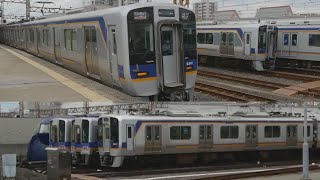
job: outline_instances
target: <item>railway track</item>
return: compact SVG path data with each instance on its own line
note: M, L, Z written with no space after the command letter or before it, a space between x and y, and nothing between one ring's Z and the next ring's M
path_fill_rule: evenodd
M281 67L276 67L276 70L286 72L297 74L306 75L316 76L320 76L320 69L315 69L313 70L309 69L297 68Z
M245 102L249 102L256 101L265 102L276 101L273 99L267 98L256 95L251 94L247 92L242 92L234 90L223 88L217 85L209 84L210 83L197 82L196 85L195 89L202 92L210 95L217 96L230 101Z
M198 73L199 76L207 77L212 78L216 78L235 82L253 86L258 87L265 88L271 90L276 90L278 89L287 87L287 85L283 85L285 84L271 82L260 80L250 78L246 78L238 76L233 75L229 75L216 72L199 70ZM307 96L311 96L316 98L320 98L320 91L315 89L314 90L310 90L306 92L299 92L298 94L304 95ZM279 73L278 76L281 77L283 77L279 75L286 75L291 78L293 76L292 75L285 73ZM302 76L298 76L297 77L302 78L306 78L308 77Z
M299 161L287 161L285 162L279 162L263 163L259 164L257 163L239 164L223 165L205 166L195 167L175 168L177 167L167 168L143 169L135 170L125 169L121 170L107 169L101 172L97 172L81 171L77 172L73 171L72 174L84 175L85 177L108 178L119 178L132 177L136 176L138 180L140 176L149 176L175 174L183 174L176 177L182 176L186 176L184 175L190 172L192 176L197 176L197 173L204 172L209 172L215 175L209 178L225 179L227 179L253 177L279 172L279 173L284 172L289 173L301 171L301 167L299 165L302 163ZM250 172L252 173L229 173L238 170L242 170L238 172L250 171L246 169L255 169ZM319 169L319 165L311 165L309 170ZM284 166L290 166L289 168L285 168ZM200 176L196 179L203 179L200 177ZM207 179L209 177L202 178Z

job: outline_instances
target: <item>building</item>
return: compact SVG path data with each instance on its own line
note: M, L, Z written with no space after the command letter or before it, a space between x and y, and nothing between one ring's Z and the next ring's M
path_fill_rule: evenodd
M214 13L217 9L217 4L214 2L209 1L211 0L201 0L201 2L193 4L194 10L195 13L198 20L212 20L213 18L213 11Z

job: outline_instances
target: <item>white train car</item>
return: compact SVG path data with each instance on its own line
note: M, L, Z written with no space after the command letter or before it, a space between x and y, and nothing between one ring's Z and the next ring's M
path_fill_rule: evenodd
M216 61L223 61L229 59L237 59L241 61L245 61L250 62L247 64L252 64L253 68L258 71L263 71L266 69L273 69L275 62L275 51L277 39L277 34L276 27L273 25L250 23L238 24L234 23L232 24L202 25L200 24L197 25L198 53L200 62L204 58L208 61L212 62L206 62L212 64Z
M156 98L167 100L191 100L193 96L197 70L196 25L195 14L190 10L184 7L167 3L151 3L142 3L70 15L4 26L0 26L0 42L21 49L78 73L95 79L108 86L113 87L133 96Z
M98 139L101 164L105 166L118 167L123 166L125 159L132 159L136 160L140 158L156 157L161 160L169 157L178 160L180 154L183 157L188 154L188 160L192 160L196 161L200 159L207 161L211 161L218 157L220 153L232 152L251 153L253 152L262 153L267 156L269 152L276 150L301 150L303 142L303 117L282 117L260 116L247 116L242 117L238 116L224 117L183 117L135 115L103 115L98 119L99 131ZM308 118L308 126L307 131L309 146L311 148L319 148L319 121L315 118Z
M64 150L70 150L71 146L71 125L73 118L55 118L50 121L49 144L49 147L53 147Z
M98 118L92 117L78 117L80 118L76 118L72 121L71 130L71 146L72 164L75 165L79 166L80 165L84 165L92 167L98 167L96 166L100 163L99 162L94 160L99 160L98 148L97 137L98 122Z
M270 22L278 27L278 31L277 54L277 66L288 67L314 69L320 69L320 20L318 19L302 20L296 19L290 19L284 20L274 21Z

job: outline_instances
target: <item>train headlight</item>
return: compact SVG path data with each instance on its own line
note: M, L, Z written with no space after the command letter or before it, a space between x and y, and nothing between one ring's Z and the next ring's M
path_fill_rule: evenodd
M187 65L186 70L192 70L194 68L192 66L188 66Z
M137 75L139 77L141 77L148 76L148 72L138 72Z

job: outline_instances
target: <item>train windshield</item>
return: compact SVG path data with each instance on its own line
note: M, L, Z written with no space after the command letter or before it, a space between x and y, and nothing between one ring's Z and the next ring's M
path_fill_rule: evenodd
M82 123L82 143L88 143L89 141L89 121L87 120L83 120Z
M39 134L49 134L49 124L41 124L39 130Z
M265 53L266 51L266 47L267 41L266 43L267 39L266 41L267 37L267 26L261 26L259 29L258 43L258 47L259 53Z
M128 17L128 33L130 65L144 64L155 63L154 42L154 27L153 8L142 8L138 9L129 12Z
M180 21L183 25L184 31L183 35L183 39L185 54L185 58L190 59L196 59L197 57L197 53L196 30L196 23L195 16L193 12L185 9L180 9Z

